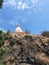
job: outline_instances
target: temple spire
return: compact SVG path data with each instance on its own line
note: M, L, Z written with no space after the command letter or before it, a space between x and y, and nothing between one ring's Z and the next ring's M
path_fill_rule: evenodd
M18 23L16 30L15 28L15 32L23 32L19 24Z

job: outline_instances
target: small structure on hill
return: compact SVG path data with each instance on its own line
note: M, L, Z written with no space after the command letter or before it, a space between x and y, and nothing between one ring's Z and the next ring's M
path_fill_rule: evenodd
M21 36L25 35L26 35L26 34L22 29L19 24L18 24L14 32L13 31L13 36L20 36L23 35Z
M20 32L18 33L23 32L19 24L18 23L16 30L15 28L15 32Z
M14 37L19 36L23 36L27 34L27 33L23 31L19 24L18 24L14 32L13 31L13 36L16 36Z

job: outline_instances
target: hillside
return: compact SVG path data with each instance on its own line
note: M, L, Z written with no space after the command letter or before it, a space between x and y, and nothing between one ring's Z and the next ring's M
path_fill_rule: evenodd
M2 60L3 65L49 65L49 38L48 37L44 37L39 35L31 35L31 34L16 34L16 36L13 36L12 34L7 36L7 37L5 37L5 39L4 39L4 43L1 45L1 47L0 47L0 57ZM1 53L1 52L3 52ZM3 53L3 54L2 54Z

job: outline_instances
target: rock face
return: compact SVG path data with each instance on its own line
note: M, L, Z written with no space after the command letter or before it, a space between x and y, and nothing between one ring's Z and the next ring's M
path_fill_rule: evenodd
M8 48L5 59L4 60L4 65L49 65L49 38L40 36L37 36L31 35L27 34L29 35L19 36L19 38L17 37L15 37L9 40L9 44L7 46Z

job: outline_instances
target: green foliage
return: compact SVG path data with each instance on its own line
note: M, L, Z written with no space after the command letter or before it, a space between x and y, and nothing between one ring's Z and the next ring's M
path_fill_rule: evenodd
M1 48L0 50L0 59L3 57L4 53L4 52Z
M3 38L4 37L0 36L0 48L4 42Z
M3 65L1 62L0 65Z
M0 36L3 32L2 29L1 31L0 29Z
M10 42L11 47L12 46L16 43L19 43L17 44L21 43L21 39L12 38Z
M7 47L1 47L0 50L0 59L3 59L6 54L7 50Z
M10 45L13 46L14 44L15 42L16 44L16 39L14 38L13 37L10 41Z
M0 0L0 3L4 2L2 1L4 0Z
M10 41L10 45L13 46L14 45L14 41Z
M5 39L10 39L11 38L10 31L11 30L8 30L5 35L4 37L6 38L3 39L7 40Z
M1 30L0 31L0 48L3 44L5 39L6 34Z
M1 30L0 31L0 47L3 45L5 40L10 39L11 35L10 37L10 31L8 29L7 33L6 33Z
M2 7L3 0L0 0L0 10Z
M16 43L20 43L20 40L18 39L17 38Z

